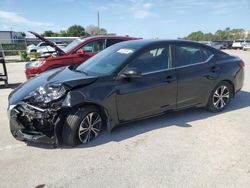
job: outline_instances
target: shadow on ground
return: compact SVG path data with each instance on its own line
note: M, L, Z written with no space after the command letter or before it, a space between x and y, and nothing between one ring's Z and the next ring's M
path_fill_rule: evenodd
M248 107L250 106L250 93L246 91L240 91L231 102L225 111L218 113L213 113L206 110L202 108L195 109L195 108L175 112L171 112L165 115L153 118L143 120L131 123L121 125L114 129L111 134L106 131L102 131L102 134L94 140L87 144L78 146L73 148L62 145L59 146L59 148L64 149L75 149L91 147L108 143L109 142L119 142L135 136L149 132L153 130L165 128L171 126L177 126L181 128L192 128L191 122L199 120L205 119L228 112L237 110ZM53 148L49 146L33 144L29 144L29 145L46 149Z

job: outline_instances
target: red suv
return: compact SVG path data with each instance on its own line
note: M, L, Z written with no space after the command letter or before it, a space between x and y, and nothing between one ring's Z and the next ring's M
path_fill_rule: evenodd
M63 49L60 48L55 44L49 41L35 32L30 32L38 38L54 48L57 56L51 56L37 59L36 61L30 61L26 63L26 69L25 71L27 79L31 78L37 75L50 69L57 68L63 66L74 65L78 65L82 63L97 53L110 46L117 43L129 40L136 40L140 38L136 38L121 36L95 36L84 38L80 38L76 39Z

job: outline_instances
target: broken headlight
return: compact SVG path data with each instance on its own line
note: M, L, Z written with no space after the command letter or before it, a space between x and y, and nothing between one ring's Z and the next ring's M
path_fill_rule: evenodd
M40 103L46 103L46 104L51 102L52 101L59 99L65 95L66 91L66 89L60 84L48 84L50 85L42 86L38 87L37 89L29 94L29 98L31 98L33 102Z

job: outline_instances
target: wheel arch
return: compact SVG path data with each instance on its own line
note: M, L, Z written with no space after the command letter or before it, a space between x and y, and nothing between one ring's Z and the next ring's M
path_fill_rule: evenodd
M229 79L224 79L222 80L218 83L222 82L226 82L228 83L232 86L233 94L233 98L235 95L235 87L233 81L232 81Z

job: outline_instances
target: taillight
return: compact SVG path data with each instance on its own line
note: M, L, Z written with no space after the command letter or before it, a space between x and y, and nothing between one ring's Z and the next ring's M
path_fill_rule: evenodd
M240 66L243 70L245 66L245 65L243 61L240 62Z

